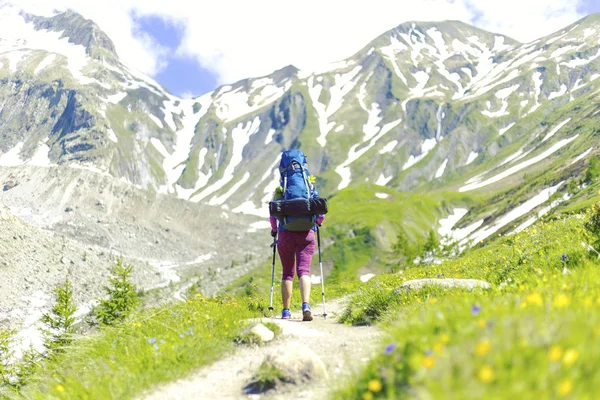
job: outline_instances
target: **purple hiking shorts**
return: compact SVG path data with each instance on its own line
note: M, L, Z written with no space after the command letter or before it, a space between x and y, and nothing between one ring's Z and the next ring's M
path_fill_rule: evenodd
M279 232L277 244L280 257L283 269L283 280L293 280L295 266L298 277L310 274L311 261L316 247L315 236L315 232L311 230L307 232L296 232L284 230Z

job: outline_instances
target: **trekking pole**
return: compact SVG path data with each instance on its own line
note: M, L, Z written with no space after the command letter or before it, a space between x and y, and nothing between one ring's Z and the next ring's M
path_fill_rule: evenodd
M323 271L322 262L321 251L320 230L318 224L317 227L317 233L318 249L319 261L321 280L322 290L322 294L323 316L325 320L327 315L327 314L325 310L325 299L324 284Z
M273 248L272 271L272 280L270 292L270 302L269 311L273 312L273 304L274 286L275 266L275 261L276 253L277 241L275 237L274 240L272 244L271 245Z

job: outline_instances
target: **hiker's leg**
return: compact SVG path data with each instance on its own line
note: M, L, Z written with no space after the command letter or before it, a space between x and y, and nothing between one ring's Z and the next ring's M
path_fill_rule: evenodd
M315 236L314 231L310 230L297 246L296 249L297 273L300 281L300 289L303 303L307 303L310 302L311 279L310 274L311 261L316 247Z
M289 309L290 307L293 284L295 257L295 246L289 231L282 231L278 233L278 249L280 258L282 265L282 280L281 289L283 305L283 309Z
M282 282L281 290L282 294L283 306L284 309L290 309L293 285L293 280L287 280L283 279Z
M311 278L310 275L304 275L299 278L299 279L301 295L302 299L302 303L309 303L310 301L311 282Z

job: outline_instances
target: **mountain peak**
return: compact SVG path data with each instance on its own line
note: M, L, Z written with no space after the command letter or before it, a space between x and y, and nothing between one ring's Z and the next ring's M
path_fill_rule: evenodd
M117 57L116 50L113 42L94 22L71 10L69 10L50 17L43 17L23 12L22 15L26 22L30 22L34 24L36 30L48 30L56 32L63 32L61 38L67 38L70 43L84 46L88 55L93 58L98 58L102 56L109 56L109 58Z
M392 30L397 32L408 33L416 29L423 30L423 33L431 29L436 29L449 36L457 39L464 38L474 35L484 38L491 38L495 36L503 37L505 44L516 46L521 44L520 42L506 35L487 31L459 20L445 20L441 21L409 21L401 24Z

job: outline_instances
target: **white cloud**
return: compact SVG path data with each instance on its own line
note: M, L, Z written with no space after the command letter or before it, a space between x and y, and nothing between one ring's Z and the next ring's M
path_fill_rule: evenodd
M128 64L151 75L159 71L165 60L165 50L148 36L140 35L135 24L134 16L159 16L180 26L185 35L177 54L196 58L201 66L216 73L219 83L231 82L248 77L264 75L291 63L302 69L312 69L324 64L348 57L387 30L409 20L432 21L456 19L526 42L561 29L581 17L575 10L582 0L414 0L410 1L376 0L350 2L342 0L258 0L254 1L240 0L199 1L177 0L106 0L102 2L74 0L12 0L32 12L39 13L41 3L48 10L48 3L59 9L71 8L96 22L113 40L122 59Z

